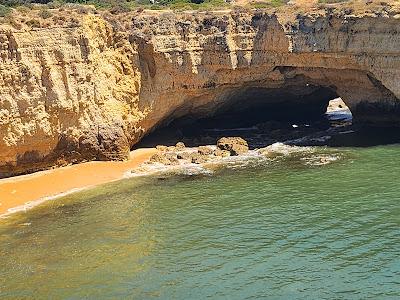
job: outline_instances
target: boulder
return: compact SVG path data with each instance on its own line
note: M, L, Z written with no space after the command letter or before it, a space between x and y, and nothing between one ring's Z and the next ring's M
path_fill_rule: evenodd
M214 155L216 156L223 157L229 157L230 155L230 151L224 150L222 150L218 148L214 151Z
M175 146L168 146L166 151L169 152L173 152L177 150Z
M243 138L239 137L222 137L224 138L220 138L217 142L217 145L218 149L223 150L229 151L231 156L235 156L248 152L249 149L248 144Z
M191 158L191 162L197 164L201 164L207 162L209 158L207 157L209 156L202 155L198 153L193 153Z
M167 159L163 153L159 152L156 153L150 157L150 162L154 163L169 164L169 160Z
M188 152L180 152L177 154L177 158L179 159L188 160L190 161L192 156L192 153Z
M169 152L164 154L165 158L169 160L169 165L175 165L179 164L178 158L177 157L177 153L171 152Z
M205 146L199 146L198 149L198 153L201 155L209 155L213 154L213 150L209 147Z
M167 151L168 147L164 145L157 145L156 148L157 150L163 152Z
M159 152L157 153L156 153L150 157L150 162L155 163L160 163L166 165L173 165L180 164L175 153L175 155L172 153L165 153Z
M175 148L178 150L182 150L186 148L185 144L182 142L178 142L177 144L176 142Z

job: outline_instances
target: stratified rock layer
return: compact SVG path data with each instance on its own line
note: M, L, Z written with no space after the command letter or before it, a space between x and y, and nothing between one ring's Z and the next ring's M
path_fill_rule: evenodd
M130 22L128 28L100 16L90 15L83 16L80 25L72 28L56 27L18 31L6 25L0 26L0 177L29 172L57 165L95 159L103 160L128 158L130 148L147 133L183 116L204 117L229 109L242 110L252 108L281 107L283 113L293 112L311 116L323 113L329 99L340 96L352 110L356 122L368 122L381 125L400 125L400 100L400 22L397 15L367 15L357 16L324 12L285 19L279 15L256 12L219 13L174 13L124 15Z

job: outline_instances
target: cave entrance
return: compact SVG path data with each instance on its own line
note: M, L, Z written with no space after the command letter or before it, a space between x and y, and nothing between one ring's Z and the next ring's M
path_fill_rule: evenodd
M337 98L330 100L327 109L326 114L325 114L328 119L329 120L332 127L351 125L353 121L353 117L351 112L349 108L341 98Z
M239 90L229 91L211 103L178 117L173 116L156 130L142 139L135 147L153 147L160 144L170 146L181 140L187 145L191 147L210 144L215 144L218 139L225 136L240 136L246 139L249 143L250 148L264 147L276 142L282 142L292 139L297 139L316 132L329 129L331 125L329 118L333 117L337 127L343 119L351 122L351 113L332 88L309 86L305 94L304 88L297 90L292 87L288 89L243 88ZM210 111L214 112L211 116Z

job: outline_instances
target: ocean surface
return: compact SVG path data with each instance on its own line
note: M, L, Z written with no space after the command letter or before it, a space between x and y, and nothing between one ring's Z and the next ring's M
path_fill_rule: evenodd
M50 201L36 208L0 221L0 299L7 299L297 299L400 299L400 144L387 146L335 148L316 147L280 149L280 154L272 157L254 156L238 159L229 159L218 165L204 169L178 170L124 180Z

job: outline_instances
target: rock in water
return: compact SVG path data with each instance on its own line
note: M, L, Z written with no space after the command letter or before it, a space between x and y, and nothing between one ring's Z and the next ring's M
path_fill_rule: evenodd
M214 151L214 155L216 156L225 157L229 157L230 155L230 151L224 150L222 150L218 148Z
M154 163L158 163L167 164L169 163L169 160L161 153L156 153L150 157L150 162Z
M166 154L159 152L160 153L155 153L154 155L150 157L150 162L155 163L160 163L166 165L174 165L179 164L179 162L176 156L176 153L174 156L173 153L166 153Z
M205 146L199 146L198 149L198 153L201 155L209 155L213 154L213 150L209 147Z
M164 145L157 145L156 148L157 150L163 152L167 151L168 147Z
M204 163L208 161L208 157L204 155L202 155L198 153L193 153L192 155L191 162L196 164L200 164Z
M175 148L178 150L182 150L186 148L185 144L182 142L178 142L177 144L176 142Z
M192 154L193 153L187 152L181 152L177 154L177 158L180 159L187 160L191 160Z
M240 137L223 137L217 141L217 147L221 150L225 150L230 152L230 155L235 156L248 152L249 149L247 141Z
M169 165L175 165L179 164L179 162L177 157L177 153L171 152L164 154L165 158L169 160Z

